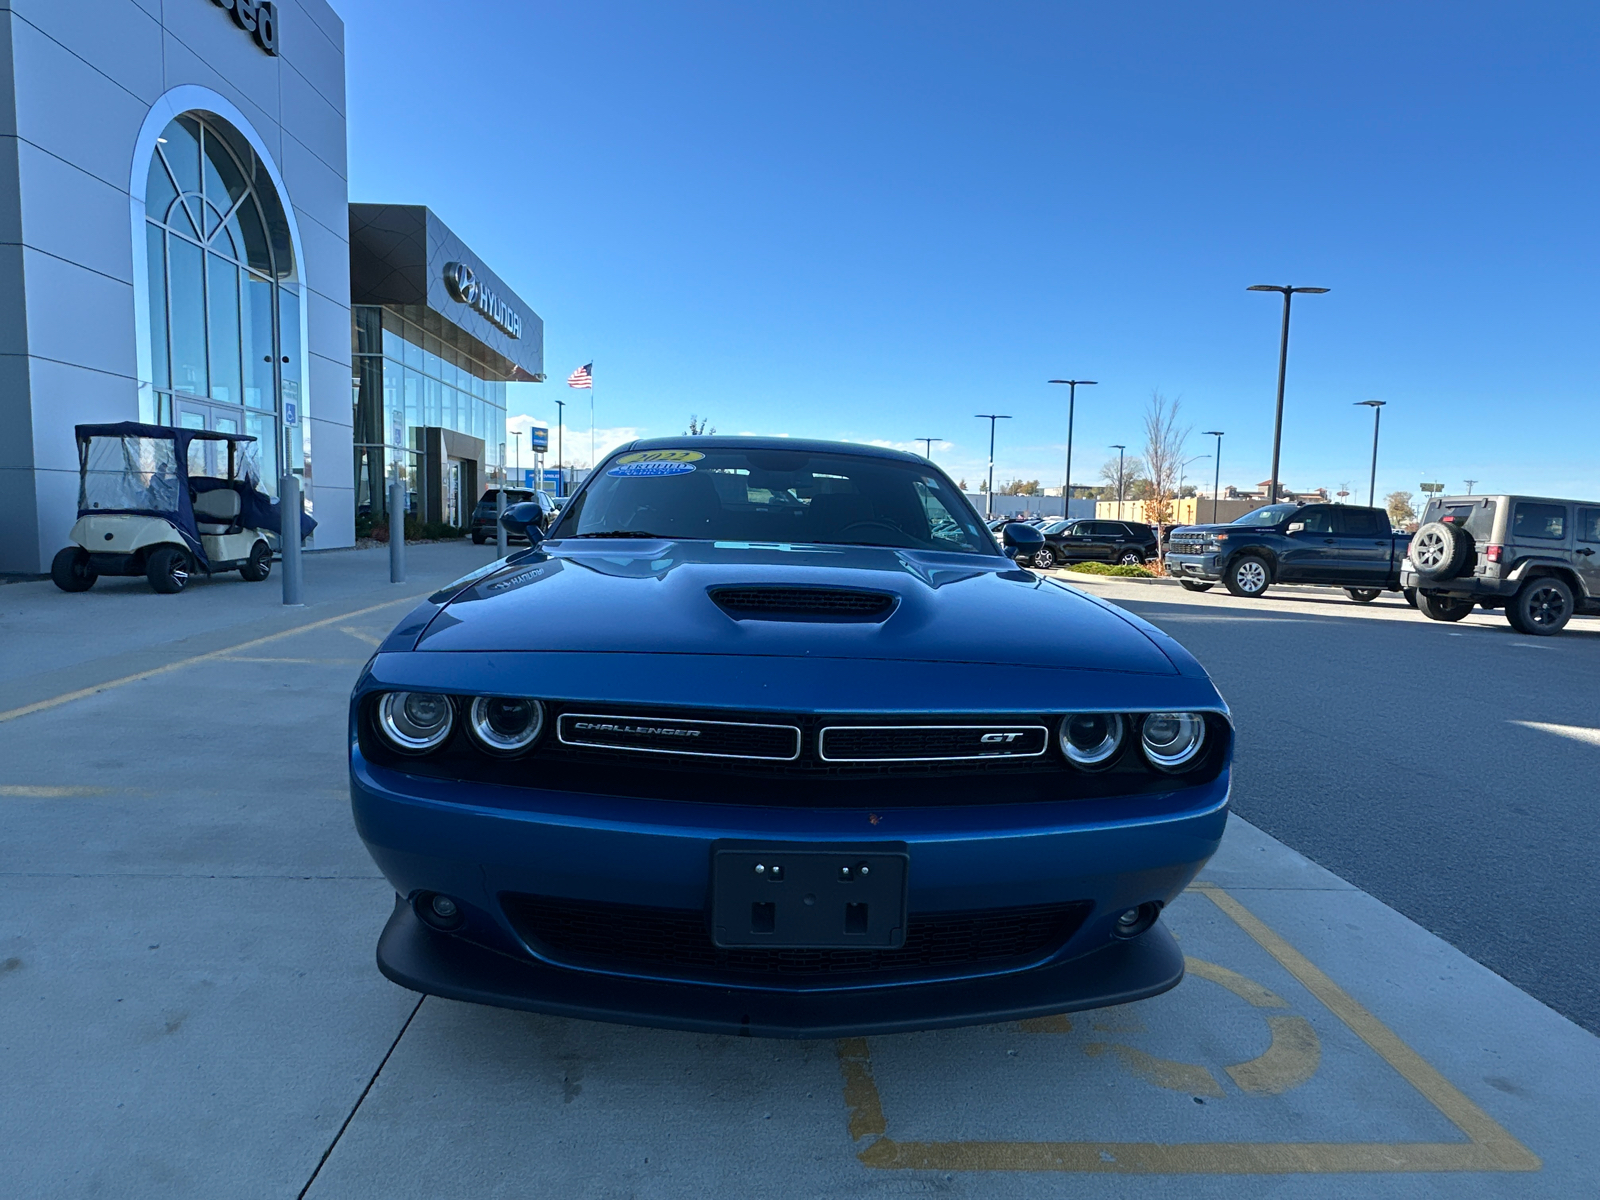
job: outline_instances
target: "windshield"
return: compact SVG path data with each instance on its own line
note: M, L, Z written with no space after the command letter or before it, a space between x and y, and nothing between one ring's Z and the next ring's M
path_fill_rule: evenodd
M1247 526L1267 526L1279 524L1286 516L1298 510L1296 505L1275 505L1256 509L1234 520L1231 524Z
M103 510L148 512L170 514L178 511L179 492L176 441L169 439L100 436L88 439L86 447L79 446L83 456L79 503L80 511Z
M709 448L705 450L673 449L625 453L604 463L597 477L569 503L551 536L589 538L636 536L747 542L848 544L995 554L995 544L957 490L938 472L923 465L872 456L766 448Z

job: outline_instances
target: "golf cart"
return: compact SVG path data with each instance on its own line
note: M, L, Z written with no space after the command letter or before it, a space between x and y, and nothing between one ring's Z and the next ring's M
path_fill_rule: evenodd
M89 590L100 575L146 576L154 592L172 594L183 590L192 572L214 573L237 570L246 581L265 581L270 574L273 549L281 525L278 503L259 489L259 460L252 436L127 422L76 426L80 476L78 518L69 536L73 544L56 554L50 575L57 586L68 593ZM315 520L301 513L301 538L315 529Z

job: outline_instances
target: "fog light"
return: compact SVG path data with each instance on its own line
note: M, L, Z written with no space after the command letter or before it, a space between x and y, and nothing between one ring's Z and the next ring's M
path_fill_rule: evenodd
M1119 914L1114 923L1113 932L1116 937L1123 938L1136 937L1149 929L1159 917L1162 906L1155 902L1146 902Z
M436 915L446 920L453 919L458 913L458 907L454 901L445 895L435 895L431 902L431 907Z
M464 916L458 903L451 897L438 893L423 892L418 894L413 901L413 908L419 919L432 928L443 931L452 931L464 924Z

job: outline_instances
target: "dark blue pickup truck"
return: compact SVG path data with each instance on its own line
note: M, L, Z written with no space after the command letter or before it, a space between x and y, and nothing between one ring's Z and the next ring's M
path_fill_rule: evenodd
M1276 504L1253 510L1229 524L1179 527L1170 534L1167 571L1190 590L1205 591L1220 581L1234 596L1259 597L1274 583L1301 583L1343 587L1354 601L1367 604L1383 591L1401 591L1400 570L1411 535L1393 532L1386 511L1360 506Z

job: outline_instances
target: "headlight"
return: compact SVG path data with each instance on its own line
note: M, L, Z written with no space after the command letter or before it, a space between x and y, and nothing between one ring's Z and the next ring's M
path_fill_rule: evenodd
M1190 764L1198 755L1203 744L1205 733L1205 719L1199 713L1151 713L1144 718L1141 729L1141 744L1146 757L1157 768L1167 771L1178 771Z
M512 755L524 751L536 741L542 730L544 715L543 705L536 699L480 696L473 699L470 710L469 731L480 747L491 754Z
M1059 736L1062 752L1074 764L1083 768L1094 768L1108 764L1123 744L1124 719L1118 714L1084 713L1068 715L1062 719Z
M394 692L385 695L379 705L377 723L380 731L393 747L404 753L421 754L437 748L447 740L453 727L454 707L448 696L430 693Z

